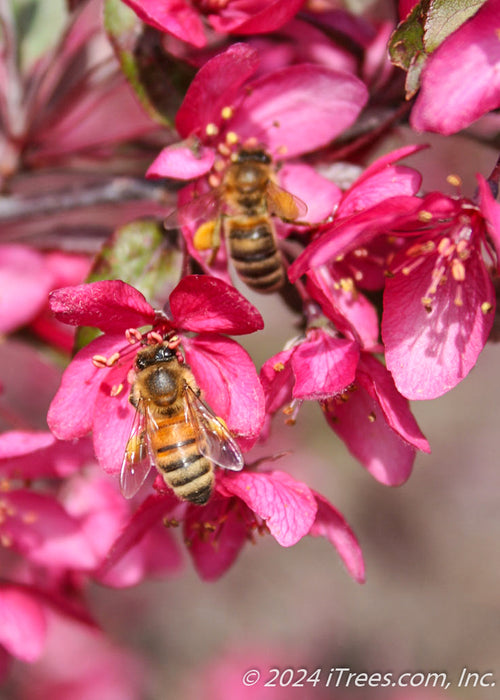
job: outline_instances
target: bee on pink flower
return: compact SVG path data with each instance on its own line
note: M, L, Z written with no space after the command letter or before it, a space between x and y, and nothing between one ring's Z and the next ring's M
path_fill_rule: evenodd
M95 450L99 461L109 473L120 472L134 417L134 411L129 399L137 368L136 361L139 352L149 345L161 346L164 342L174 348L190 367L197 385L203 389L204 399L216 414L222 418L242 449L247 449L258 439L264 418L264 403L262 390L254 365L245 350L238 343L220 333L235 335L262 329L263 321L258 311L235 290L219 279L193 275L184 278L171 293L167 310L156 311L136 289L120 281L106 281L62 289L52 293L50 302L57 319L73 325L96 326L105 332L80 351L65 371L60 388L49 409L48 422L55 435L61 439L70 439L84 435L92 430ZM137 331L144 326L150 330Z

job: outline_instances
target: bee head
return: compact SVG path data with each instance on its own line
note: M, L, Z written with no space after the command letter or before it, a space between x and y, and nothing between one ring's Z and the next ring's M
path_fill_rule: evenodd
M264 150L260 149L248 149L242 148L238 153L236 157L236 163L245 163L252 162L261 163L267 165L271 164L271 158Z
M176 351L165 345L158 345L156 346L148 347L138 353L135 363L137 371L143 370L150 366L163 362L168 362L176 359Z

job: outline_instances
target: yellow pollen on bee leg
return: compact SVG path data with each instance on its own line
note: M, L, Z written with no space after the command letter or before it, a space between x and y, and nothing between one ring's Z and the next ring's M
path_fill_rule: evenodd
M205 128L206 135L209 136L216 136L219 132L219 130L216 124L212 123L208 123Z
M481 305L481 310L483 314L487 314L492 312L491 311L493 310L493 305L489 302L483 302Z
M449 174L446 179L447 182L451 185L455 187L459 187L463 184L462 183L461 177L455 174Z
M215 219L211 221L208 221L200 225L196 231L193 238L193 245L198 250L210 250L213 246L214 234L216 223Z

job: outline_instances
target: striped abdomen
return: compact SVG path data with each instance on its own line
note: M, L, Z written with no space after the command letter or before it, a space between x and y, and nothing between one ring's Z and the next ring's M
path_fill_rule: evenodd
M226 220L230 255L238 275L250 288L262 293L268 293L278 290L284 285L285 275L281 254L277 247L273 224L267 215L247 217L231 217Z
M185 420L184 414L171 417L162 416L155 419L159 428L152 432L150 436L152 449L156 457L156 463L166 483L179 498L202 506L209 500L214 484L214 471L212 463L200 453L196 443L196 436L193 426Z

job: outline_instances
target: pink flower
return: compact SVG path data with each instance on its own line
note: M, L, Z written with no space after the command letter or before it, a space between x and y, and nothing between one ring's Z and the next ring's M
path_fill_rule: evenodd
M260 0L194 0L190 3L186 0L122 0L130 6L143 21L182 40L199 47L206 45L203 19L205 15L212 28L218 32L230 33L243 35L270 32L280 27L293 17L305 0L271 0L267 3Z
M61 439L80 437L93 430L94 447L99 461L108 472L115 473L120 469L134 414L128 399L130 386L129 373L141 344L138 340L147 337L134 329L149 325L156 338L177 335L181 340L185 356L211 408L224 419L243 447L248 448L258 437L264 418L264 404L262 391L252 360L239 344L221 334L242 334L262 329L263 323L259 312L233 288L216 278L194 275L183 278L170 294L168 314L154 310L139 291L120 281L106 281L62 289L51 294L50 304L57 318L69 324L99 327L104 333L78 353L65 371L60 388L49 409L48 422L55 435ZM187 333L198 334L191 338Z
M289 279L294 282L309 269L330 263L349 252L361 248L370 242L378 235L387 234L399 219L408 212L413 213L418 209L419 201L415 196L421 184L421 176L416 170L396 164L401 159L421 149L423 146L407 146L399 149L383 156L370 165L357 180L342 196L334 212L333 222L321 226L314 238L289 268Z
M292 546L306 535L326 537L337 549L350 575L359 582L364 581L364 566L358 542L342 515L324 498L284 472L246 470L236 473L217 473L216 492L204 507L184 503L180 504L166 487L161 476L156 479L155 485L159 492L144 501L113 546L101 573L106 574L108 566L113 566L146 533L153 523L161 519L172 527L183 523L183 537L198 573L204 580L214 580L220 577L234 562L245 542L254 540L255 535L269 532L281 546Z
M486 182L479 178L480 201L479 206L464 198L450 198L435 192L424 197L412 220L402 224L400 231L410 238L402 251L394 258L385 290L382 328L387 364L401 393L411 399L429 399L442 395L461 381L474 366L492 328L496 301L488 267L483 258L484 247L492 259L497 260L500 240L500 206L493 198Z
M67 254L55 252L44 254L25 246L17 245L1 245L0 250L0 333L10 333L27 324L46 340L69 351L73 343L73 334L48 315L48 295L51 290L64 285L78 283L84 279L89 269L89 259L85 256Z
M113 642L99 629L79 623L46 609L46 631L44 648L42 657L34 664L22 669L22 674L15 674L11 684L16 693L16 697L32 700L41 700L45 698L53 698L59 700L71 700L87 698L106 698L110 700L134 700L145 695L146 675L142 662L129 651L119 647Z
M388 371L368 352L361 352L356 342L323 329L310 328L303 339L299 339L293 346L270 359L262 367L261 378L266 397L266 410L271 415L284 406L284 412L290 416L288 422L294 423L300 405L304 399L318 400L329 425L340 436L351 452L376 479L385 484L394 486L403 483L410 475L417 449L429 452L429 447L409 409L408 403L398 392Z
M500 107L500 45L498 39L498 18L500 11L500 0L488 0L478 9L477 13L446 38L427 58L420 79L421 87L411 114L410 123L416 130L452 134L466 127L486 113Z
M290 162L293 158L327 144L355 121L367 99L367 90L363 83L353 75L310 63L292 65L252 79L258 67L258 53L248 45L236 44L210 60L199 70L188 90L176 118L176 127L184 142L165 147L146 173L151 177L163 177L196 181L179 193L179 205L185 213L180 218L190 254L206 269L225 278L226 262L223 249L214 261L208 262L210 256L197 250L193 243L193 237L199 223L186 206L193 197L218 187L233 155L248 143L258 144L276 161L287 161L277 176L280 185L307 203L310 221L318 221L328 216L339 195L338 188L307 165ZM201 213L206 219L217 217L217 209L202 198Z
M45 641L47 624L44 609L39 600L28 591L14 584L1 584L0 589L0 650L2 646L10 655L23 661L32 662L39 658L43 650Z

